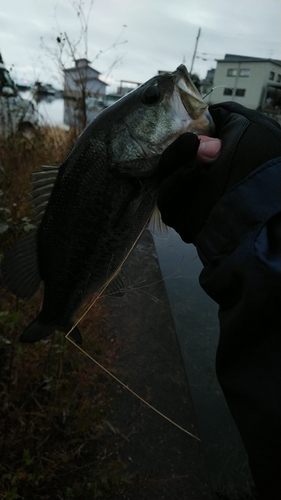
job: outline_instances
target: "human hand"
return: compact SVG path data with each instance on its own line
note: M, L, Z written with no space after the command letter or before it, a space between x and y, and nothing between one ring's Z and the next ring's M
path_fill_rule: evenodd
M200 142L196 157L199 162L207 164L213 163L219 156L221 149L221 140L217 138L210 137L201 135L198 136Z
M216 135L222 142L221 150L212 157L212 153L219 145L214 138L206 138L201 136L201 142L194 134L186 133L181 136L163 152L158 169L161 184L158 199L158 206L164 223L174 228L186 243L195 242L197 235L204 226L212 209L226 191L249 175L252 171L269 160L281 155L281 129L278 123L259 112L250 110L238 104L230 102L210 106L210 112L216 125Z

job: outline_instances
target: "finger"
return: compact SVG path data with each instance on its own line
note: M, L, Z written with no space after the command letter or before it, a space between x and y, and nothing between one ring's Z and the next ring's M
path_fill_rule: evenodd
M200 162L205 163L211 163L215 161L219 156L221 149L221 140L217 138L213 138L205 136L198 136L200 140L200 143L197 154L197 158Z

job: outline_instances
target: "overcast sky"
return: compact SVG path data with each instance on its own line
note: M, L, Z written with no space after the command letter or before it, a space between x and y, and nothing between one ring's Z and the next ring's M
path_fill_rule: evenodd
M109 83L123 79L142 83L156 74L160 70L172 71L184 61L189 70L199 27L202 29L193 70L202 78L206 75L207 70L217 65L215 59L221 59L227 53L259 57L281 59L281 0L94 0L89 23L88 42L88 57L92 66L101 73L103 79ZM50 55L59 47L55 38L66 32L72 45L78 40L81 32L79 19L72 5L73 0L0 0L0 49L7 68L13 67L12 73L15 80L21 81L25 79L32 81L38 79L46 83L51 81L58 87L62 87L57 64ZM78 46L75 54L76 58L85 56L85 45L81 42ZM90 0L83 0L86 14ZM67 67L72 66L71 62L66 62ZM42 47L41 38L46 47Z

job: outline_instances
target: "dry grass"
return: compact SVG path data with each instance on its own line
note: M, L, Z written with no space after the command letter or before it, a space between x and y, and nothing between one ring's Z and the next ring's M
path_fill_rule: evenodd
M107 423L107 413L113 402L109 381L84 355L59 334L33 345L21 346L17 339L23 328L38 312L42 296L41 290L28 302L17 300L2 284L0 302L1 417L0 422L0 498L10 500L19 498L28 500L110 498L112 489L116 492L121 491L128 479L125 468L119 457L118 448L123 445L121 438L115 434ZM2 221L1 250L2 255L18 235L27 228L32 216L29 204L29 197L31 172L39 169L42 164L60 163L73 144L76 134L56 128L44 127L37 131L35 138L31 140L15 137L2 141L1 148L2 185L3 191L0 200L0 221ZM82 323L84 342L83 348L95 354L100 362L112 370L119 345L109 343L106 321L109 311L101 300L97 307L93 308Z

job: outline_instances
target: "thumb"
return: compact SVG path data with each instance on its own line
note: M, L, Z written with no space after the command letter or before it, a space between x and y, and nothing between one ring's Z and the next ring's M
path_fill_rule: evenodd
M200 144L197 152L197 156L196 156L199 161L203 163L211 163L215 161L219 156L221 149L221 140L217 138L212 138L207 136L199 135L198 137L200 140Z

